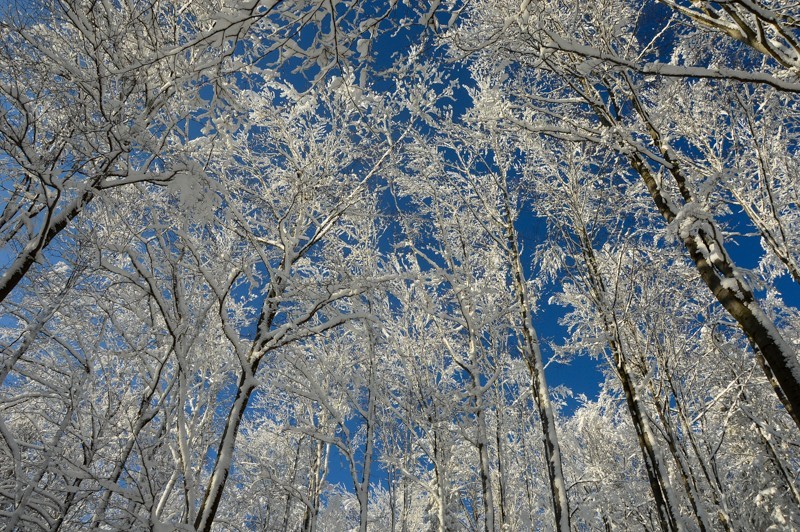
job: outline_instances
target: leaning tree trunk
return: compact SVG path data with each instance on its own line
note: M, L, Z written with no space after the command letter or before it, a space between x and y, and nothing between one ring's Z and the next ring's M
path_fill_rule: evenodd
M666 190L645 159L638 151L626 149L625 155L634 171L640 176L659 212L668 224L676 223L680 238L694 263L701 278L717 300L737 322L752 345L757 357L764 356L762 367L777 396L795 423L800 429L800 367L795 350L782 336L774 323L766 314L725 248L723 236L711 214L696 201L671 147L661 136L638 97L631 81L627 80L631 97L631 105L643 122L669 174L673 178L680 194L680 200ZM617 130L618 122L616 116L607 109L595 87L590 87L587 82L584 90L578 89L605 128ZM606 88L612 106L619 108L611 89Z
M237 382L237 391L233 405L228 415L226 425L217 452L215 465L207 486L206 493L196 518L194 525L196 530L204 532L209 532L220 503L232 462L234 447L239 428L243 419L250 397L256 386L256 380L254 376L258 368L259 358L250 365L244 366Z

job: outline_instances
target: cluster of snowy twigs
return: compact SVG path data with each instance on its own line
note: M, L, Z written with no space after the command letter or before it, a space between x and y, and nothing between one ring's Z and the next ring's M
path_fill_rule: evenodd
M478 530L791 530L800 525L800 7L776 0L427 0L11 0L0 5L0 530L320 530ZM549 388L555 366L583 368ZM597 389L590 398L569 388Z

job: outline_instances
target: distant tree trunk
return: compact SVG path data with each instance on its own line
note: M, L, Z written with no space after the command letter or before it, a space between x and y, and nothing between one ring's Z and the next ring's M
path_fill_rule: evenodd
M513 221L511 199L507 189L503 188L504 213L504 230L507 243L508 260L522 323L523 350L532 381L532 390L535 397L543 433L544 449L556 530L560 532L570 532L570 511L562 465L561 452L557 434L555 415L552 408L544 372L544 366L538 337L532 323L531 314L532 305L529 296Z
M306 508L304 517L302 530L305 532L314 532L316 529L318 515L320 506L323 481L327 473L327 465L329 445L320 440L314 441L315 451L309 473L309 483L308 496L310 504Z
M615 361L617 373L623 388L627 407L632 419L643 458L647 475L656 506L657 512L662 530L668 531L681 530L680 520L677 515L678 508L661 455L658 451L656 441L640 401L639 395L625 360L619 351L615 341L611 348Z
M506 474L504 460L504 448L503 417L504 403L500 389L498 387L497 394L497 419L495 435L497 449L499 489L499 498L498 505L500 512L500 529L504 530L507 524L506 505L507 494L506 493Z
M300 459L302 453L303 441L305 436L298 437L298 439L292 466L292 471L291 482L293 487L295 485L297 478L297 473L299 469ZM288 530L289 528L290 517L293 498L291 490L287 490L282 526L282 530Z
M494 506L495 507L494 501L489 458L488 451L488 435L486 425L486 415L482 405L478 407L477 421L478 425L477 430L479 460L482 492L482 497L484 509L484 527L487 532L493 532L495 529Z
M703 476L711 489L712 500L717 509L717 516L720 524L726 532L733 532L734 529L730 519L730 513L727 507L725 494L723 488L717 480L716 477L709 472L710 467L697 444L694 433L689 424L683 403L679 401L676 404L676 409L680 426L693 451L701 470ZM667 373L667 381L670 387L673 396L677 397L677 390L671 375Z
M654 499L662 530L667 531L682 530L678 503L670 485L668 474L657 446L656 438L652 431L624 350L618 324L612 310L606 310L607 292L587 230L582 220L576 218L573 223L578 239L596 309L600 316L613 358L616 372L622 386L628 411L631 417L643 458L645 469ZM699 520L701 530L705 531L702 520Z
M703 501L698 491L695 477L687 460L687 455L681 443L669 413L669 408L657 392L651 378L649 384L650 392L654 402L657 413L661 422L661 429L682 481L685 493L688 497L698 523L700 531L704 532L712 529ZM643 379L650 372L646 362L640 350L640 372ZM680 402L680 397L672 395L676 404ZM669 370L664 369L663 373L669 374Z
M433 438L434 442L434 465L436 480L437 518L437 532L448 532L448 490L448 481L446 477L446 456L438 440L440 440L434 432Z
M369 354L367 411L365 416L366 430L362 471L360 480L354 478L355 485L360 507L359 528L360 532L367 532L369 514L368 510L371 469L374 457L376 425L376 394L375 353L375 337L368 324L369 338Z

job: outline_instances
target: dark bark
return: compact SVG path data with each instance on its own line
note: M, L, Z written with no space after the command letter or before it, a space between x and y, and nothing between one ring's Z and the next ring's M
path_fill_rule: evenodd
M198 532L209 532L220 503L229 472L231 461L221 467L217 467L226 453L232 453L236 437L251 395L255 388L255 381L252 377L256 372L258 365L258 360L250 367L241 372L237 385L237 391L234 403L217 450L217 457L215 466L209 481L205 496L196 518L194 525Z
M771 322L767 323L753 312L753 308L762 315L751 289L741 284L735 276L735 267L727 257L726 253L718 253L716 260L712 261L704 251L715 247L723 249L722 243L702 224L697 224L696 234L691 234L682 240L703 281L718 301L738 323L756 351L763 356L765 363L762 367L776 394L799 429L800 427L800 380L796 374L798 366L796 356ZM649 168L639 155L633 153L629 157L632 166L642 178L661 214L668 223L673 222L677 216L665 199L662 191ZM736 290L732 289L723 280L736 282Z
M37 243L32 241L24 247L12 264L0 278L0 303L6 298L25 276L35 262L40 252L49 245L56 236L67 227L72 220L81 213L83 209L94 197L94 190L90 188L84 191L82 195L55 216L48 216Z

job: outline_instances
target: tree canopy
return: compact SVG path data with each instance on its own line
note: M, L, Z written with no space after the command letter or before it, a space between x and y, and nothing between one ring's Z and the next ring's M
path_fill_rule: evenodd
M1 530L320 530L476 530L787 530L800 527L800 8L775 0L587 0L351 0L121 0L7 1L0 9L0 519ZM593 376L574 369L582 360L599 369ZM596 394L574 392L589 380Z

